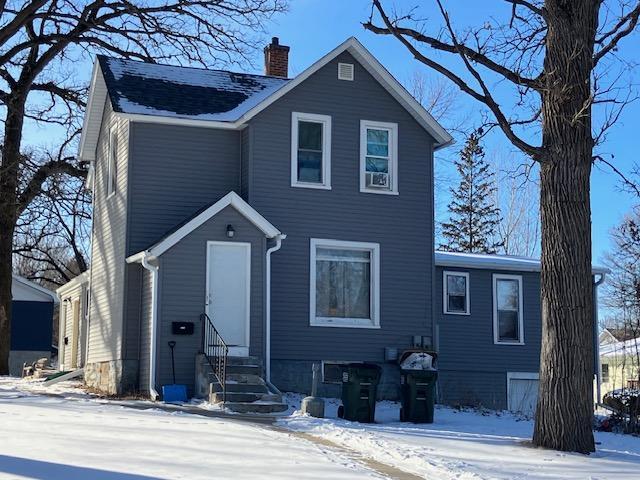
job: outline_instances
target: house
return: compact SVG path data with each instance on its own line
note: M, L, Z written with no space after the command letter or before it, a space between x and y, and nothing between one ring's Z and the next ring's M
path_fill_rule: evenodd
M61 306L59 314L59 341L58 354L60 370L72 370L84 366L87 343L87 335L89 295L88 283L89 273L87 270L56 290L57 295Z
M521 403L531 400L540 347L539 263L533 260L436 253L434 247L434 151L449 144L452 138L355 38L348 39L294 78L288 79L288 49L275 38L265 49L266 76L168 66L99 56L95 64L81 139L80 158L92 164L88 182L93 191L94 211L91 267L82 287L88 292L86 348L82 364L87 384L114 394L136 391L157 399L163 385L173 383L173 363L176 377L193 395L219 394L223 381L212 381L210 370L218 368L222 346L229 346L229 375L252 376L250 394L229 390L233 400L262 398L252 388L267 392L310 390L312 363L323 362L322 394L337 395L339 365L351 361L377 362L383 366L380 398L398 397L397 351L412 347L435 349L439 352L441 398L448 403L481 403L505 409L509 393Z
M18 275L12 274L12 310L11 333L11 346L9 360L9 375L20 376L24 362L29 364L41 358L51 358L53 339L53 319L54 307L57 301L54 293L43 287Z
M599 350L600 359L601 389L603 394L622 388L640 388L640 332L633 328L625 329L605 328L600 334L599 339L600 343Z

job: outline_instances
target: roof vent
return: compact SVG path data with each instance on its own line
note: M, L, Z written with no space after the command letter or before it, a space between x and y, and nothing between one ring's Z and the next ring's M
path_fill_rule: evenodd
M343 80L354 81L354 65L349 63L338 63L338 79Z

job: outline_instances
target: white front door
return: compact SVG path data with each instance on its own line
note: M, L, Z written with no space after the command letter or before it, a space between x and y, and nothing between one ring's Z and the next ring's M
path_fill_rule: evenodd
M233 355L248 355L249 337L250 303L250 261L251 247L250 243L232 242L216 242L210 241L207 246L207 280L206 311L212 322L225 342L230 348Z

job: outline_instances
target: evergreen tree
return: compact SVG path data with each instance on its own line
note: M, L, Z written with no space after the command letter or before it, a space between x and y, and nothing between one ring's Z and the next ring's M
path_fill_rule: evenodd
M457 189L451 189L452 199L448 206L449 216L449 221L442 224L442 233L444 240L439 249L450 251L476 253L494 253L501 245L495 233L500 221L500 211L494 202L494 194L496 190L494 175L485 159L484 150L480 143L480 137L477 131L468 137L464 147L455 163L460 179Z

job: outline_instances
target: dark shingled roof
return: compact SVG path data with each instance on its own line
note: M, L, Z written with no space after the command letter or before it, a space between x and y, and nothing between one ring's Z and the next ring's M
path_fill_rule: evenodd
M102 56L97 56L114 110L123 113L164 116L214 121L234 121L261 102L289 81L283 78L177 66L162 65Z

